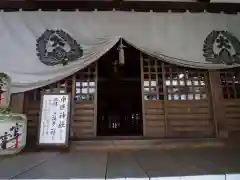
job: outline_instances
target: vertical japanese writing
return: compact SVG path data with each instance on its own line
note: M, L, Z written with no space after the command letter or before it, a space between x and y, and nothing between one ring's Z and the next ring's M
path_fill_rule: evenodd
M67 98L64 96L63 95L60 99L61 102L64 103L66 102Z
M55 112L53 112L51 121L52 123L51 127L52 126L50 133L52 137L52 139L55 139L56 130L56 126L57 116L56 117L57 113Z
M60 111L59 120L58 128L60 132L59 131L60 135L60 140L64 139L63 138L63 129L65 129L66 125L66 119L65 119L67 115L66 114L66 104L65 104L67 99L65 98L67 97L63 96L60 98L60 102L59 111Z
M46 123L46 130L47 128L46 134L47 136L47 138L50 133L50 127L51 129L50 125L50 121L51 121L49 117L51 113L51 109L52 99L48 99L50 100L46 100L46 104L45 109L46 107L45 111L46 109L46 118L44 120L48 121Z
M1 132L4 134L0 134L0 149L5 150L3 149L15 148L19 148L19 143L23 140L22 137L24 125L23 123L15 123L14 125L12 121L1 124L1 128L0 133ZM5 132L1 130L6 130Z
M2 137L1 136L2 144L1 142L1 147L3 150L7 148L7 146L8 134L6 131Z
M47 111L47 102L45 99L43 102L43 106L42 119L46 119ZM46 123L45 122L44 120L42 123L42 127L43 126L41 133L41 137L42 136L46 135L44 134L48 132L48 128Z
M0 78L0 104L3 104L4 94L6 92L5 87L5 83L6 83L3 77L3 79Z
M58 98L54 98L53 101L53 103L51 103L55 106L58 106L59 102Z
M60 106L60 110L63 111L65 110L65 104L61 104Z
M68 105L69 97L70 96L61 94L57 95L53 95L49 94L43 96L44 100L43 101L44 103L42 109L42 117L41 122L42 128L46 126L46 130L43 131L46 133L42 133L41 138L43 143L65 143L66 139L67 125L68 109Z
M2 99L3 93L0 93L0 104L2 104Z
M17 122L16 125L11 127L10 130L11 131L13 132L13 135L15 139L15 148L18 148L19 138L19 128L21 127Z

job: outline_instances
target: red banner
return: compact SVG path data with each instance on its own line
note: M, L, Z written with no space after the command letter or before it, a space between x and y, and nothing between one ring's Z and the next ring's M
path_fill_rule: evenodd
M0 96L0 104L2 104L2 101L3 97L2 99L3 93L1 93Z

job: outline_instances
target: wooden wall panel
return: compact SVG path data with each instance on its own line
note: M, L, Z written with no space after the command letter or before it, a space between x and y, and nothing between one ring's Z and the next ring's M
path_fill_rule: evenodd
M24 93L15 93L17 94L12 94L11 97L10 106L13 112L16 113L23 113L24 111Z
M240 99L226 99L223 101L225 112L225 118L221 125L222 128L224 128L224 130L228 131L228 133L231 137L231 134L238 133L240 133Z
M145 115L145 136L150 137L164 137L166 133L165 131L166 129L165 121L164 117L163 101L144 101Z
M168 101L164 110L164 101L151 101L147 100L149 101L144 101L145 111L146 137L177 137L175 138L183 137L181 138L190 137L212 137L214 133L214 129L210 105L208 101L201 100L196 101L190 100L192 101ZM167 109L167 113L165 117L165 109ZM166 130L168 126L168 133Z
M190 100L188 101L168 101L167 103L167 107L168 111L167 118L169 128L169 132L168 136L173 137L210 137L212 136L214 131L213 127L211 111L211 108L209 107L210 103L206 100Z
M77 138L92 137L93 137L95 133L94 124L94 118L95 106L94 101L90 100L82 100L84 101L79 101L75 103L74 108L73 118L72 125L73 136Z
M39 119L40 107L40 101L29 101L31 102L27 102L27 106L25 106L25 113L27 117L28 121L27 126L27 139L34 141L37 140L37 136L38 128L37 129Z

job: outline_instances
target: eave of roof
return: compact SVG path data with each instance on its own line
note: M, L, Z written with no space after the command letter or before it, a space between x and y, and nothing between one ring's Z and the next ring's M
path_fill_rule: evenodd
M92 11L96 9L99 11L112 11L113 9L121 11L130 11L135 10L133 11L147 12L151 11L156 12L166 12L170 11L175 12L184 12L188 11L193 12L201 12L206 11L212 13L219 13L221 12L233 14L239 12L240 12L240 3L219 3L197 2L184 2L150 1L122 1L118 0L112 1L86 1L88 0L82 1L62 1L64 0L56 1L39 1L29 0L27 1L0 1L0 9L7 11L17 11L20 9L27 11L34 11L40 9L48 11L54 11L59 9L63 11L73 11L77 9L80 11Z

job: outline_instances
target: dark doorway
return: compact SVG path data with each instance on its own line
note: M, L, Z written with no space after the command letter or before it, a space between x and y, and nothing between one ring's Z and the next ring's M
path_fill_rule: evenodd
M140 58L140 52L132 47L128 45L125 49L125 63L122 65L119 64L118 51L117 49L118 45L116 45L103 57L99 60L98 65L98 100L98 107L97 132L98 136L138 136L142 135L142 131L143 127L142 122L142 108L141 81Z

